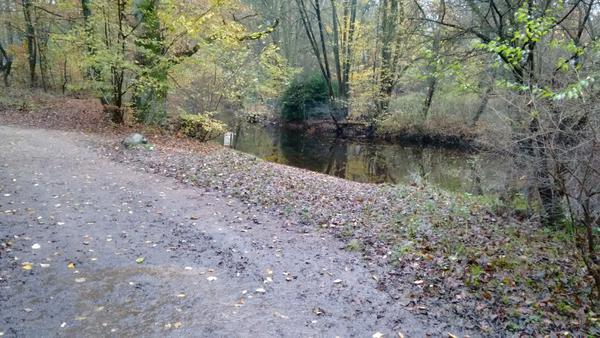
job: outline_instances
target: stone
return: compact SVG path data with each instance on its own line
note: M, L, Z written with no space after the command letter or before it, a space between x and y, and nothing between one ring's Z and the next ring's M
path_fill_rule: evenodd
M142 135L138 133L133 133L128 136L124 139L123 143L127 148L131 148L139 145L146 144L148 143L147 139Z

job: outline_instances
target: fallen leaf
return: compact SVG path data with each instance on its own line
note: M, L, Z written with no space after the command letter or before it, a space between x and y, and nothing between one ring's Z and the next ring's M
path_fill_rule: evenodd
M33 267L31 263L27 262L23 262L25 263L22 263L22 269L27 270L32 270Z
M69 262L67 266L69 269L73 269L75 268L75 264L73 262Z
M274 313L273 311L273 315L280 318L285 319L289 319L289 316L287 316L275 311Z
M145 260L145 258L144 257L140 257L135 260L137 264L142 264Z

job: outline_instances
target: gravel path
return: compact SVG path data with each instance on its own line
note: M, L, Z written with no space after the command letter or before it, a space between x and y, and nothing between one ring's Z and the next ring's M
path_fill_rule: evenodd
M87 147L90 136L77 133L0 126L0 332L7 336L167 336L349 337L369 337L378 332L394 338L401 332L407 336L439 335L460 330L451 326L453 320L418 316L406 310L406 299L377 290L377 277L381 272L365 263L359 255L342 250L344 244L327 234L314 231L299 233L285 219L266 214L235 199L184 186L172 179L140 172L102 157Z

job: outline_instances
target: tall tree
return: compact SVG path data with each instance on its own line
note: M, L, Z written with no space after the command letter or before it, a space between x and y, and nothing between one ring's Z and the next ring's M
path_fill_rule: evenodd
M0 71L2 74L5 87L9 87L9 78L12 66L12 57L7 53L3 47L1 41L0 44Z
M36 75L37 53L38 50L36 40L36 33L34 23L33 11L33 7L32 0L22 0L22 7L26 29L25 30L26 41L27 45L29 70L30 84L33 88L37 84Z
M408 42L413 39L418 26L412 23L406 16L407 5L401 0L383 0L380 5L380 26L379 30L381 50L380 65L378 75L378 80L379 92L377 100L377 108L380 115L388 111L390 101L394 90L401 76L408 68L411 64L408 46Z
M168 72L168 66L163 57L166 51L166 47L164 44L164 39L161 28L161 22L158 14L160 2L159 0L134 0L134 9L135 25L137 26L136 45L136 59L137 63L140 67L140 71L137 77L136 82L133 100L137 113L138 119L145 123L157 123L163 121L166 114L166 101L168 90L168 84L167 80Z
M92 5L91 0L81 0L81 6L84 24L84 35L86 52L88 57L93 57L96 53L94 45L94 27L92 21ZM92 66L87 69L85 74L88 79L94 80L99 74L98 69Z
M428 117L433 100L433 98L437 88L439 75L440 53L442 36L441 27L437 25L428 25L433 33L430 39L431 46L428 50L426 70L427 70L426 80L427 84L427 90L422 109L422 116L425 121ZM434 12L437 20L443 22L446 14L446 5L445 0L440 0ZM425 17L426 13L419 7Z
M323 78L326 82L330 101L333 104L335 97L329 63L324 31L320 4L320 0L309 0L314 10L315 8L320 41L319 39L318 41L312 27L312 22L304 0L296 0L296 1L306 34L312 48L315 57L321 71ZM338 132L341 130L334 109L330 109L330 116L337 128Z
M336 72L336 78L338 85L338 95L343 101L347 101L350 88L349 80L351 69L352 50L356 18L357 4L357 0L346 0L342 1L342 11L343 11L341 23L338 14L336 0L331 0L333 31L333 51L335 60Z
M343 95L347 98L349 94L349 83L352 63L351 61L352 57L357 13L357 0L345 0L343 3L343 13L344 11L342 30L343 28L342 37L343 59L343 64L342 77L341 81L344 85L343 87L344 91Z

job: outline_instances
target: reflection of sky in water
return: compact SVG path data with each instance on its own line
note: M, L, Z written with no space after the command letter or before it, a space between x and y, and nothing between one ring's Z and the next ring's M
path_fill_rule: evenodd
M502 191L508 178L508 167L503 159L469 154L454 150L390 144L367 144L344 140L335 140L297 131L282 130L275 128L267 129L257 126L244 126L236 129L232 141L232 147L238 150L256 155L267 160L311 170L359 182L380 183L411 183L426 180L448 190L470 192L474 193Z

